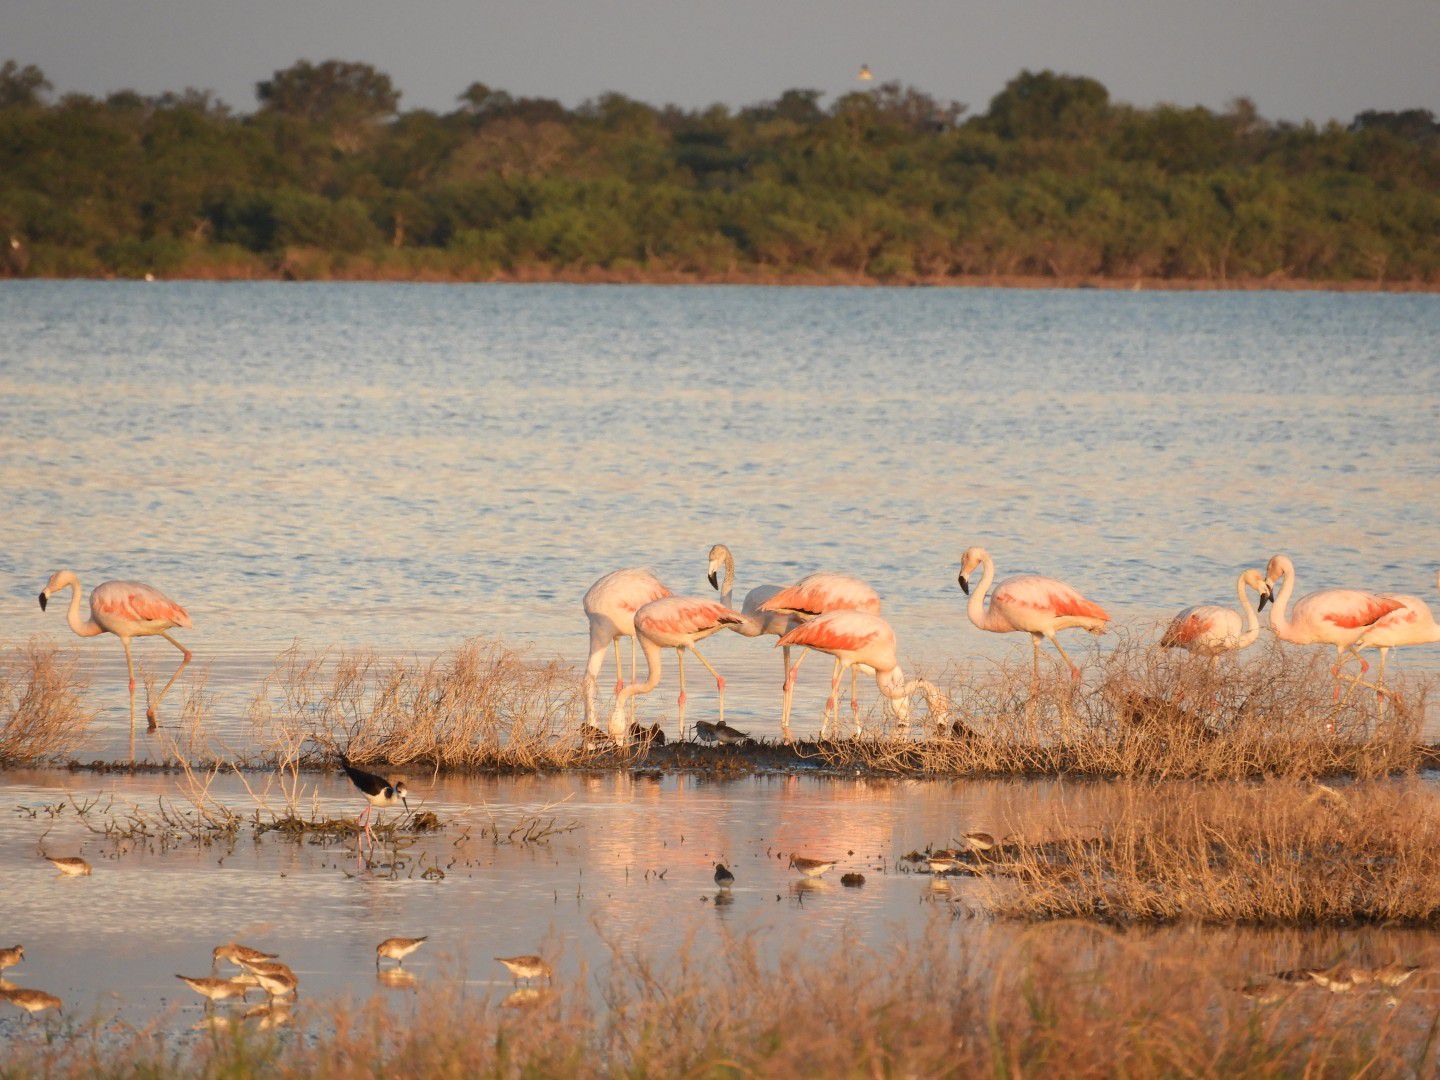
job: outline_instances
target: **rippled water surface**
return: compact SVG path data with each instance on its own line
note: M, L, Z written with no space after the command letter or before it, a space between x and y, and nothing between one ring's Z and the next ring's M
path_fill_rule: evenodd
M872 289L27 282L0 284L0 640L66 634L61 613L40 614L34 599L50 568L73 566L87 586L115 576L148 580L188 606L196 628L184 636L210 671L222 721L237 714L277 649L293 640L429 653L475 634L496 635L583 663L587 639L578 600L595 576L622 565L649 564L677 591L707 593L705 552L726 541L738 556L737 593L824 567L859 574L880 589L907 662L929 664L1024 649L1024 643L971 628L954 577L964 546L985 543L1003 574L1029 569L1067 578L1121 619L1146 624L1192 602L1232 599L1237 571L1284 550L1298 565L1301 589L1345 583L1431 595L1440 546L1436 435L1440 412L1440 298L1421 295ZM760 731L774 730L779 667L769 644L725 636L707 650L727 676L734 716ZM124 719L123 658L113 638L77 644L97 667L94 697L111 725ZM797 720L813 713L827 683L821 670L804 675ZM169 666L174 650L154 639L139 645L141 659ZM672 670L652 705L663 716L673 704ZM1402 665L1436 665L1432 647L1405 655ZM699 686L691 710L712 707Z

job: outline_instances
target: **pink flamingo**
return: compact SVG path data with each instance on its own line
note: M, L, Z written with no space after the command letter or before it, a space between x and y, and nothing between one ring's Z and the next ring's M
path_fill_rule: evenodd
M1377 710L1383 714L1384 685L1387 654L1390 648L1440 642L1440 628L1427 604L1418 597L1406 594L1385 594L1383 599L1398 602L1401 606L1380 618L1355 641L1352 648L1358 654L1358 650L1369 647L1378 648L1380 657L1376 685L1378 698ZM1437 573L1436 584L1440 590L1440 573Z
M1220 654L1249 647L1259 635L1258 613L1273 597L1272 589L1259 570L1250 569L1243 572L1237 580L1236 590L1243 616L1232 609L1216 605L1202 605L1186 608L1176 615L1167 628L1158 644L1165 648L1180 648L1196 654L1208 656L1213 667ZM1258 608L1251 602L1247 589L1251 589L1260 594Z
M613 641L615 647L616 675L615 691L617 695L623 685L619 638L631 638L631 681L635 680L634 614L647 603L674 595L649 570L630 567L607 574L595 581L585 594L582 603L589 625L590 652L583 682L585 722L587 726L594 726L596 682L603 666L606 652Z
M1103 608L1087 599L1071 586L1056 579L1035 575L1021 575L1008 578L997 586L987 609L984 598L994 578L995 566L990 554L982 547L971 547L964 552L957 583L969 597L968 614L975 627L992 632L1025 632L1031 635L1033 651L1032 689L1039 679L1039 642L1042 637L1049 639L1069 667L1073 681L1079 682L1081 673L1054 636L1058 631L1079 627L1096 634L1103 633L1110 617ZM971 593L967 576L983 563L984 571L978 590Z
M874 673L880 693L890 701L897 719L902 726L909 723L910 698L917 690L925 693L932 720L943 724L942 696L933 684L923 679L906 680L896 658L896 639L890 624L879 615L861 611L839 610L823 613L793 629L779 639L778 646L802 647L828 653L836 658L837 664L832 680L821 737L825 737L832 714L838 727L838 700L839 684L843 671L861 669ZM791 741L787 725L784 730L785 741ZM856 735L862 733L857 714ZM803 653L795 668L804 659Z
M163 637L183 654L181 663L154 701L147 704L147 719L150 730L156 728L156 709L192 657L192 653L166 631L176 627L191 628L190 618L182 607L151 586L133 581L108 581L94 588L89 597L91 613L90 620L81 620L81 588L78 578L71 570L55 571L39 596L40 608L45 611L50 596L67 588L72 590L67 615L68 626L79 636L90 637L109 632L120 638L124 650L129 674L129 705L132 736L135 722L135 694L136 684L131 649L131 638L158 635Z
M733 629L743 637L756 637L768 635L782 636L799 624L801 620L787 612L761 611L761 605L783 591L784 587L776 585L760 585L746 593L740 612L746 621ZM716 544L710 549L707 576L711 586L721 591L721 604L728 608L732 607L735 564L733 555L725 544ZM783 649L784 672L788 673L790 653L789 646ZM722 584L719 576L722 570L724 575Z
M719 696L720 724L724 721L724 679L697 649L697 643L726 628L741 625L744 621L742 616L724 605L705 598L686 596L669 596L648 603L634 613L633 622L637 639L647 661L647 681L641 685L633 681L618 691L609 726L610 736L621 745L625 745L628 735L624 712L625 701L633 696L652 692L661 677L661 648L676 648L679 670L678 717L682 739L684 735L686 695L683 658L687 649L693 652L715 679Z
M1404 606L1399 600L1362 590L1344 589L1327 589L1308 594L1297 601L1292 612L1287 608L1296 580L1293 564L1287 556L1277 554L1268 561L1266 579L1272 586L1282 575L1285 580L1272 609L1270 626L1281 640L1296 644L1329 644L1335 646L1337 657L1331 674L1337 678L1335 694L1338 700L1340 678L1346 652L1380 619ZM1356 654L1363 675L1369 668L1368 662Z
M863 580L847 575L830 572L818 572L806 576L793 585L782 589L758 605L756 613L773 614L786 614L803 623L827 612L849 610L878 615L881 609L881 601L877 592ZM787 670L784 686L781 723L785 742L789 742L789 718L792 710L793 690L800 660L792 667L786 658ZM851 704L853 713L858 724L859 713L857 672L852 668ZM837 656L834 677L839 678L841 664Z

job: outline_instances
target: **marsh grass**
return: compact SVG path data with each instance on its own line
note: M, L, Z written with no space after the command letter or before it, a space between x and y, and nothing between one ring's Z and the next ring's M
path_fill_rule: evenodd
M79 748L96 713L82 702L86 684L78 672L76 656L40 639L33 639L25 644L7 648L0 652L0 767L54 760Z
M882 729L875 737L819 743L815 755L828 766L910 774L1072 775L1102 778L1156 778L1233 779L1259 777L1379 776L1413 769L1422 762L1419 743L1429 686L1422 679L1407 680L1403 694L1378 715L1374 692L1349 685L1335 702L1326 655L1292 649L1273 641L1221 660L1212 671L1207 661L1124 637L1112 651L1091 658L1081 686L1046 671L1032 691L1030 663L1006 662L987 670L953 673L942 679L951 705L946 721L958 725L932 738L897 737Z
M383 658L372 651L308 651L297 645L282 654L251 706L250 719L257 739L269 757L313 765L332 761L341 749L357 764L417 765L435 770L499 769L520 770L572 767L600 759L602 753L587 749L580 738L578 682L571 668L558 661L539 663L497 641L473 639L433 659Z
M870 949L844 939L820 946L800 940L771 955L750 938L721 938L713 947L664 961L639 948L616 947L607 971L595 978L559 975L553 988L519 998L477 994L457 978L419 979L412 1004L372 998L367 1003L297 1004L291 1029L265 1033L252 1022L176 1044L149 1028L124 1041L69 1019L34 1023L12 1041L0 1077L299 1077L630 1077L1143 1076L1231 1077L1432 1075L1436 1018L1429 986L1419 979L1397 991L1393 1008L1383 994L1331 995L1311 987L1287 988L1272 1004L1259 1004L1238 992L1255 957L1220 939L1151 939L1062 923L962 944L944 920L934 920L923 935L892 948Z
M1276 780L1257 784L1205 786L1139 784L1116 786L1100 812L1088 807L1085 820L1068 820L1064 811L1039 839L1009 838L1001 855L985 868L999 879L993 887L989 906L1000 915L1026 919L1085 918L1120 924L1189 920L1203 923L1305 926L1381 923L1391 926L1440 926L1440 801L1431 787L1417 782L1368 782L1341 787Z

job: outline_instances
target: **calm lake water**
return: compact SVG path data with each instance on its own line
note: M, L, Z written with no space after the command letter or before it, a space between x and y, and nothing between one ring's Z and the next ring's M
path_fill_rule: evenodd
M1280 550L1294 557L1302 589L1347 584L1431 595L1440 558L1436 438L1440 415L1440 296L1358 294L352 284L5 282L0 290L0 642L46 633L83 649L108 732L125 719L123 654L113 638L81 643L34 601L51 568L74 567L87 587L116 576L150 581L189 607L196 629L183 635L209 670L221 723L238 715L276 651L293 640L432 654L470 635L493 635L583 664L588 638L578 601L593 578L622 565L651 565L674 590L712 595L704 579L708 546L724 541L737 553L737 593L823 568L856 573L879 588L909 665L1028 652L1025 641L974 630L954 578L962 550L983 543L1003 574L1030 570L1067 578L1123 621L1146 627L1190 602L1233 601L1236 574ZM760 733L777 731L779 664L770 644L724 635L706 651L725 673L734 720ZM795 722L815 722L828 682L823 666L803 672ZM674 660L647 708L660 719L674 710ZM136 655L169 671L175 651L158 639L141 643ZM1400 667L1440 667L1440 647L1407 650ZM691 719L713 708L713 693L693 675Z

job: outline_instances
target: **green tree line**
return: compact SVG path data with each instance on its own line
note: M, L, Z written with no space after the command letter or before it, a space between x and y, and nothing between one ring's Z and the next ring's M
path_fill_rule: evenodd
M1168 105L1144 109L1116 102L1097 80L1045 71L1017 74L979 114L895 82L823 102L821 91L795 89L746 109L657 107L611 92L574 107L472 83L449 112L403 109L391 78L367 64L299 62L258 83L255 111L238 114L207 92L57 96L41 70L9 60L0 71L0 274L39 275L345 276L462 278L576 276L641 280L657 276L742 280L804 276L896 281L1005 276L1440 283L1440 126L1429 111L1363 112L1346 124L1267 122L1245 98L1223 111Z

